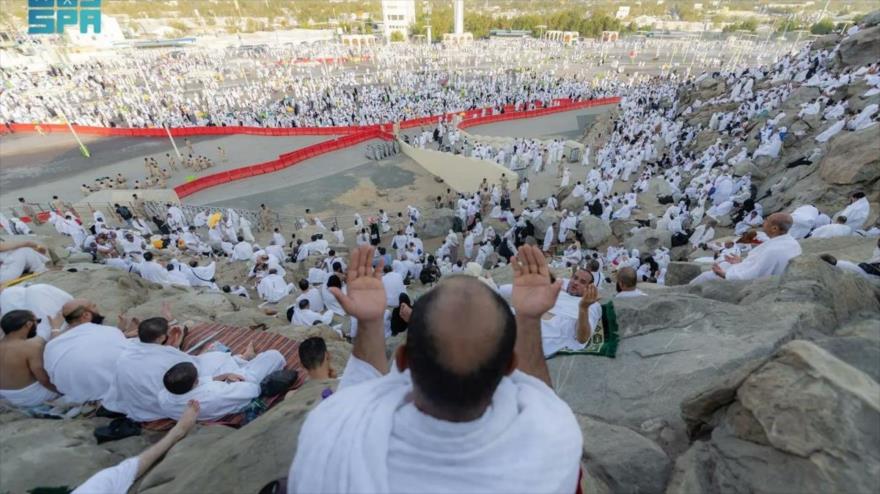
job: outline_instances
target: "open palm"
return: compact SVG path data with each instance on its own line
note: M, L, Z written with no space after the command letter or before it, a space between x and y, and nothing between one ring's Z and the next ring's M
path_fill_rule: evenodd
M510 260L514 273L513 288L511 302L518 317L526 317L539 318L554 306L561 287L561 280L551 284L549 272L546 261L540 249L534 246L524 245L519 250L516 256Z
M376 267L372 268L373 246L362 246L354 250L346 275L347 283L347 293L343 293L340 289L334 287L329 289L345 311L350 315L362 322L383 320L386 303L386 296L381 277L385 261L380 261Z

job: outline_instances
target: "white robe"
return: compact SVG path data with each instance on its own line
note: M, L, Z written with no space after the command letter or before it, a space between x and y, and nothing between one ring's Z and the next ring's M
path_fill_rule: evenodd
M18 285L6 288L0 292L0 317L13 310L28 310L41 320L37 327L37 335L49 342L52 327L48 318L58 313L65 303L73 299L70 294L54 286L46 284L34 284L27 286Z
M286 283L286 282L280 274L268 274L261 280L257 287L257 291L261 298L266 301L272 303L276 303L291 292L294 285Z
M847 218L846 225L856 229L862 228L867 220L870 212L870 205L867 198L860 198L859 200L849 205L843 210L836 214L835 217L840 216L844 216Z
M742 262L727 266L725 273L727 280L748 280L782 274L791 259L801 254L802 250L799 243L790 235L786 234L768 240L752 250ZM695 285L719 278L713 271L706 271L689 283Z
M9 281L21 277L25 271L36 273L45 272L47 269L45 265L50 259L29 247L20 247L13 250L4 252L0 252L0 282Z
M811 238L828 238L844 236L849 236L853 234L853 229L849 226L845 224L829 224L817 228L811 233Z
M0 389L0 399L5 400L14 406L24 408L36 407L46 402L51 401L60 396L56 393L46 388L40 382L35 382L23 388L14 390L8 390Z
M61 393L65 395L65 400L72 403L81 403L102 399L109 389L115 378L116 366L119 357L128 345L128 341L118 328L90 323L85 323L64 332L47 343L43 355L45 369L51 381Z
M399 303L399 297L401 293L406 293L406 287L404 284L404 277L397 273L392 271L383 275L382 281L386 294L386 302L388 307L396 307Z
M112 385L103 401L104 408L124 414L134 421L149 421L161 419L166 417L159 406L158 397L159 392L164 389L163 378L168 369L181 362L189 362L197 365L197 357L192 357L175 348L154 343L145 343L133 338L120 355Z
M237 357L225 359L227 363L234 364L220 370L241 375L246 381L230 383L216 381L207 377L200 377L197 386L187 393L177 395L163 389L159 392L158 401L164 415L169 418L179 419L187 407L190 400L198 400L200 405L198 420L203 421L219 419L227 415L239 412L260 394L260 382L271 373L284 368L286 362L283 356L277 350L268 350L259 354L249 361L245 361Z
M154 261L145 261L137 264L138 270L143 278L151 282L167 285L171 284L166 268Z
M391 373L382 376L368 364L352 356L347 364L339 389L332 398L321 402L308 416L299 435L297 452L288 477L288 493L333 492L423 492L427 486L447 492L575 492L583 439L571 409L544 383L519 371L502 379L492 398L492 406L477 420L461 423L450 423L424 415L411 402L413 386L409 371L401 373L393 364Z

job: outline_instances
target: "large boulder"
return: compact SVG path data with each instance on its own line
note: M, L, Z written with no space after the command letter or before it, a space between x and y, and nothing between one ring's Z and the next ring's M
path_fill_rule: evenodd
M837 330L833 336L817 340L816 344L828 351L838 358L855 367L870 376L876 381L880 382L880 314L865 319L852 322Z
M610 226L599 218L588 213L579 216L579 230L583 238L583 247L594 249L598 247L610 237L612 233Z
M430 238L445 237L450 229L452 229L455 216L455 211L445 208L430 208L423 210L422 216L417 225L418 230L421 237L426 239Z
M584 209L585 202L583 197L575 197L570 195L560 202L559 206L560 210L565 210L572 211L578 214Z
M557 227L560 220L560 212L544 210L538 217L530 221L535 229L535 236L542 241L547 230L553 223L557 223ZM500 234L504 232L495 230Z
M322 399L322 392L327 388L335 389L336 381L309 381L299 389L289 394L282 402L254 421L241 429L222 434L208 442L198 437L190 437L183 440L171 450L163 462L150 472L144 479L139 492L154 494L169 492L257 492L270 481L286 477L296 451L298 435L306 416Z
M564 356L551 359L548 363L557 392L578 413L634 429L660 445L671 456L684 450L688 443L685 425L679 411L679 404L696 389L708 388L718 377L739 368L744 363L769 354L797 330L807 309L793 304L763 305L759 308L729 304L691 295L672 293L668 290L637 299L615 299L620 341L615 358Z
M733 402L719 410L705 410L719 417L709 440L696 442L692 448L678 459L667 489L668 493L745 492L875 492L880 471L880 385L867 375L811 343L799 340L784 345L772 359L753 372L739 385Z
M829 144L828 150L820 164L820 173L822 178L829 183L838 185L863 184L868 185L880 179L880 153L878 153L877 144L880 140L880 126L875 125L857 132L843 132L834 137Z
M634 249L638 249L640 253L652 252L656 249L662 247L671 248L671 232L667 230L663 230L644 228L640 228L624 241L624 246L629 250Z
M702 273L703 269L703 265L697 263L685 262L669 262L665 279L665 285L670 286L685 285Z
M602 422L580 414L577 419L584 437L583 464L590 475L601 480L613 493L663 493L672 464L666 453L654 442L627 428Z
M873 63L877 61L877 57L880 52L880 26L874 26L862 30L855 34L844 39L836 55L836 60L839 65L855 68Z
M35 487L76 487L103 468L111 467L129 457L136 456L158 438L153 434L145 434L98 445L93 436L94 428L109 424L109 419L52 420L26 418L17 412L4 410L0 413L5 417L0 424L0 492L26 492Z

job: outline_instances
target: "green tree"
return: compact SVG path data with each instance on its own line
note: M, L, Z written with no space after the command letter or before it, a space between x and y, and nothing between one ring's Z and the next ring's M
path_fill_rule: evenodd
M390 41L393 42L400 42L405 41L405 37L404 36L401 32L397 31L393 31L390 36Z
M834 24L832 20L828 18L824 18L819 21L811 26L810 31L812 34L819 35L825 35L831 33L834 29Z

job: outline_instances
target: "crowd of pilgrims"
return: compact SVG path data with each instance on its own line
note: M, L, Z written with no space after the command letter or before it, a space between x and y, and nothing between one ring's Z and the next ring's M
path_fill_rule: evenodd
M419 309L410 293L415 284L432 285L453 274L470 275L480 289L458 280L464 290L486 290L511 302L519 315L528 312L516 280L531 275L550 283L545 262L571 273L544 309L552 318L533 318L540 329L539 356L586 347L601 317L598 291L614 287L617 297L651 297L637 288L638 282L664 283L671 251L662 247L648 253L611 245L604 252L582 248L584 223L631 219L643 207L638 198L650 193L667 206L660 216L641 214L634 230L653 228L670 231L673 246L688 245L706 252L701 261L713 266L692 283L718 278L752 279L781 273L790 259L800 254L799 238L853 235L880 237L878 225L869 225L870 206L864 192L854 191L849 205L841 211L820 211L812 205L798 205L791 214L763 210L749 174L735 175L734 166L747 159L757 166L779 156L786 129L779 114L763 123L755 151L747 149L750 120L776 110L798 85L817 86L823 95L804 104L798 119L814 119L835 132L856 131L878 123L876 103L855 114L833 98L836 89L859 78L869 83L868 95L879 93L878 64L840 71L830 68L834 51L802 49L769 66L706 73L690 80L675 74L632 78L600 92L623 96L609 135L577 163L566 162L560 142L516 139L495 149L482 142L467 152L508 166L528 154L526 172L515 182L505 174L496 184L485 181L468 194L447 190L432 206L454 210L454 224L436 249L428 249L418 233L426 214L414 205L393 214L382 210L366 219L355 213L353 227L328 226L309 211L296 225L283 225L262 205L257 225L235 210L206 209L189 216L179 205L167 204L161 214L148 214L142 199L116 205L112 219L97 211L90 226L61 203L48 220L60 234L71 237L70 251L91 255L93 260L166 286L180 285L260 299L261 306L299 326L326 324L359 346L358 327L366 321L363 306L351 302L369 275L386 295L374 319L387 337L405 331ZM104 326L96 301L79 300L51 286L37 284L6 289L1 296L4 314L14 308L15 317L2 319L4 333L19 336L32 330L46 339L43 367L25 387L0 390L1 397L28 409L62 394L74 401L104 400L104 406L138 421L195 414L204 421L247 409L260 392L259 381L284 366L280 355L272 351L232 356L221 351L185 358L161 343L177 339L171 314L135 325L121 319L119 328L140 342L126 346L123 332ZM193 117L199 102L167 101L165 117L170 124L226 123L320 125L356 124L518 102L598 95L590 83L529 72L492 74L472 78L401 72L392 85L345 88L334 76L321 83L305 82L303 91L314 91L311 102L259 99L267 116L245 115L230 99L207 101L201 117ZM46 250L7 226L14 222L1 217L8 236L0 247L4 280L47 269ZM118 95L88 118L104 125L117 118L112 105L130 106L122 124L156 125L154 111ZM707 126L723 136L699 153L689 146L705 127L685 120L703 106L735 102L735 109L714 113ZM528 193L530 172L555 171L567 196L532 199ZM347 385L379 378L385 371L362 350L346 366ZM82 345L104 348L108 356L88 369L90 380L80 380L81 369L64 352ZM458 131L441 124L416 136L417 144L455 151ZM711 99L682 105L683 96L713 78L732 90ZM840 268L868 277L880 277L880 247L864 264L826 258ZM218 263L245 263L248 267L245 278L219 280ZM514 258L514 284L496 284L487 270L505 265ZM143 374L117 374L109 359L123 355L143 368ZM309 375L331 377L326 357L308 360ZM721 223L733 226L734 240L717 242L714 233ZM356 247L350 259L340 254L346 234L354 234ZM305 457L323 449L302 449L312 433L307 423L299 446ZM301 485L338 485L306 475ZM536 227L542 215L553 216L540 235ZM558 474L565 484L578 476L568 471ZM96 92L105 82L92 78L87 82ZM77 326L92 328L88 336L77 335ZM161 70L165 77L178 69L172 65ZM519 210L513 207L512 192L518 192ZM268 239L259 245L253 230ZM529 236L536 239L538 248L528 246ZM758 90L767 79L777 84ZM215 379L195 381L204 374Z
M32 72L3 70L7 89L0 94L0 121L7 123L61 123L61 111L75 124L110 127L256 126L267 127L313 127L370 125L483 108L499 111L507 104L523 108L538 101L545 104L560 98L584 99L613 95L614 88L599 87L573 73L558 74L553 70L522 69L521 56L500 57L516 50L511 48L492 48L479 55L455 52L457 65L473 57L479 67L450 69L440 61L418 62L417 53L409 53L406 48L377 49L375 68L348 71L333 65L308 70L296 63L298 47L252 52L238 64L231 62L229 53L208 51L148 53Z

